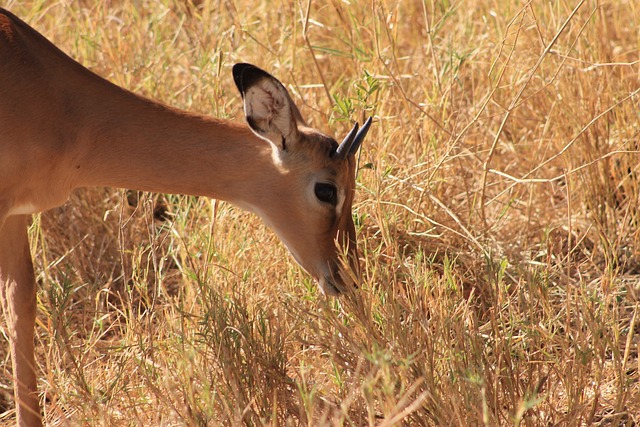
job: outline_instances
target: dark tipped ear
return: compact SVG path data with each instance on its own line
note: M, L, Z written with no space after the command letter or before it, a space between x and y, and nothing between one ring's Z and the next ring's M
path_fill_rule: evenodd
M244 63L236 63L232 68L232 74L236 85L243 98L245 93L244 86L245 82L249 87L251 84L251 79L254 78L255 79L261 73L265 74L270 77L267 73L260 69L250 64ZM253 68L254 72L250 72L245 75L244 76L244 72Z
M304 124L301 114L293 102L286 88L275 78L268 73L250 64L241 63L233 66L233 78L244 100L245 117L252 130L259 136L268 140L283 150L293 147L298 141L299 137L298 126Z

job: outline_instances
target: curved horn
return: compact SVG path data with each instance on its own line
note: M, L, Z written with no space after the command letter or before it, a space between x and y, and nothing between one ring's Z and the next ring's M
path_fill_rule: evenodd
M362 143L371 125L372 121L372 117L369 117L362 127L358 132L355 137L351 145L349 152L349 154L355 154Z
M345 158L349 153L355 138L358 131L359 125L357 122L352 129L347 135L337 149L336 148L335 155L339 158Z

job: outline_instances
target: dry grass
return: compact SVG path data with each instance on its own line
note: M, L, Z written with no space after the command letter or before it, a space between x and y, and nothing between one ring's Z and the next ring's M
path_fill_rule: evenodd
M370 1L366 2L182 1L9 1L7 6L86 66L122 86L178 107L241 120L241 105L232 83L229 66L242 60L263 67L286 82L312 125L342 136L348 127L346 117L359 120L372 112L378 119L362 152L355 209L365 270L361 290L337 300L326 300L259 220L226 204L197 198L166 196L169 221L153 218L159 196L108 189L81 190L65 206L37 217L31 230L40 286L37 334L39 381L46 418L51 425L340 425L631 426L640 423L640 317L639 111L640 7L635 1ZM12 384L6 367L0 380L8 395ZM10 424L12 413L7 398L4 419Z

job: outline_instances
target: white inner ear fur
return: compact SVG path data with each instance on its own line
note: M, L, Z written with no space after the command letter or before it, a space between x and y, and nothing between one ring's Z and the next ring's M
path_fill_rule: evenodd
M260 123L261 128L266 132L281 136L288 138L292 134L295 124L292 115L288 97L279 86L267 79L263 79L247 90L245 107L247 116L251 116L255 121Z

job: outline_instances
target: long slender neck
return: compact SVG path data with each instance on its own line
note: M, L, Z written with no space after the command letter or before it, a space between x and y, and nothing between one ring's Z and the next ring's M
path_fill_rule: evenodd
M91 72L65 54L34 30L11 15L12 26L6 31L2 72L2 106L15 109L24 117L32 117L35 125L25 124L22 152L30 158L24 162L31 177L6 188L21 188L17 203L24 211L50 208L65 200L72 188L92 186L109 186L159 192L208 196L232 202L245 207L260 209L267 201L266 197L278 188L285 188L284 175L274 160L272 146L254 135L246 126L190 114L167 107L124 90ZM52 194L41 194L41 188L49 189Z
M247 127L235 123L184 113L142 98L102 81L94 82L95 86L91 92L93 107L73 115L83 117L77 136L79 149L73 157L77 186L108 186L158 192L207 196L232 202L245 207L255 206L274 183L282 178L282 174L274 162L271 145L255 136Z

